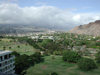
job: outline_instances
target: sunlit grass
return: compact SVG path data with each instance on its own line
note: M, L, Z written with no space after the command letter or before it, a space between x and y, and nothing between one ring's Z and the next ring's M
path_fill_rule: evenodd
M5 46L5 50L15 51L21 54L28 54L28 55L32 54L37 51L36 49L31 46L27 44L16 42L10 40L12 39L2 39L4 40L0 41L0 50L3 50ZM18 48L18 46L19 46L19 47Z
M100 75L100 69L97 69L93 71L85 72L78 69L77 64L73 64L69 63L63 61L61 56L55 56L55 58L52 58L52 56L46 56L45 58L45 62L39 64L35 64L37 65L31 67L27 70L27 74L25 75L47 75L51 73L52 72L56 72L60 75Z

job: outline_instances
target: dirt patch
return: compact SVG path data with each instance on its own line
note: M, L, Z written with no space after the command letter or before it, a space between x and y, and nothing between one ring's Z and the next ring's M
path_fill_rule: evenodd
M47 69L47 65L43 65L42 68L43 69Z

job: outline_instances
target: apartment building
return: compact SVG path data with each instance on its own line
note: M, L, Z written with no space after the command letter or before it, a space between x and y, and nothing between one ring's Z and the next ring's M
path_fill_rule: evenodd
M13 52L9 51L6 51L0 50L0 71L1 73L10 74L14 74L15 70L14 72L15 65L14 67L14 61L15 57L12 55L10 54Z

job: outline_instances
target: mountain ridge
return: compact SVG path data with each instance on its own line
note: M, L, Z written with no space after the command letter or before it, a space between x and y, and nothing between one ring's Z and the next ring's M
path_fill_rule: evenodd
M89 24L85 24L83 25L77 26L68 32L70 32L70 33L83 34L96 36L100 36L100 20L96 20L95 22L90 22Z
M30 25L12 25L8 24L6 25L0 25L0 35L13 35L22 34L26 34L38 32L44 32L48 30L49 29L43 28L41 26L41 28Z

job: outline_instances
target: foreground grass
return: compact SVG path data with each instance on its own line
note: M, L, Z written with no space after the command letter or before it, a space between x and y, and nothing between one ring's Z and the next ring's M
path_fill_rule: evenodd
M45 58L45 62L38 64L34 65L36 66L31 67L27 70L27 74L25 75L47 75L51 73L52 72L56 72L60 75L100 75L100 69L97 69L93 71L85 72L82 71L78 69L76 64L73 64L62 61L62 57L60 56L55 56L55 58L54 58L51 56L46 56Z
M19 41L15 42L11 39L9 39L5 38L7 39L2 39L0 42L0 50L3 50L3 47L7 47L5 48L6 50L15 51L21 54L25 54L30 55L37 51L36 49L29 45L24 43L21 43L17 42ZM19 46L21 47L18 47ZM10 48L9 49L9 47L10 47Z

